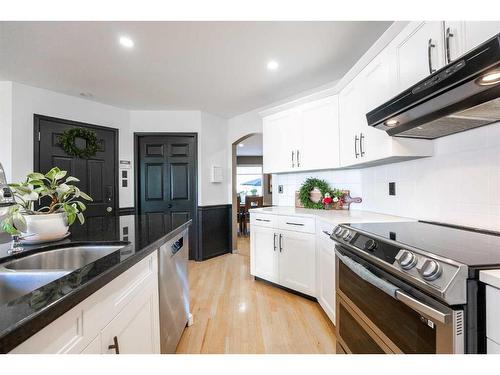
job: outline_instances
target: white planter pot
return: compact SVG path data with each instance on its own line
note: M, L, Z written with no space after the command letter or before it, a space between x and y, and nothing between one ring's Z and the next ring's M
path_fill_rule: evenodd
M67 217L65 213L53 213L55 214L25 215L24 217L26 221L26 231L22 232L22 236L26 236L24 241L32 243L39 243L59 240L65 237L68 233L69 227L67 221Z

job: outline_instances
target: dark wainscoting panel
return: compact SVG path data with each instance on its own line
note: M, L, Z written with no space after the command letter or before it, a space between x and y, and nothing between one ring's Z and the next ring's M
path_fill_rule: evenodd
M206 260L224 254L231 252L231 204L224 204L226 205L198 206L198 260Z

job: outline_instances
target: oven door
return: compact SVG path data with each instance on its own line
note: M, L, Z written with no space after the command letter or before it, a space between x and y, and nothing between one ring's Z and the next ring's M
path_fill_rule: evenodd
M444 305L397 279L393 276L358 257L343 246L336 245L336 275L337 279L336 300L336 326L339 346L337 352L364 354L403 353L427 354L438 353L463 353L464 347L463 310L456 310Z

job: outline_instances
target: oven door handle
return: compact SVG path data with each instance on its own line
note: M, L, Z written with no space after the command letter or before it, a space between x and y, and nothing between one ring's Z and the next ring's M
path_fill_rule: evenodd
M451 313L445 313L425 304L400 290L396 290L396 299L409 307L417 312L418 312L444 324L448 324L451 319Z
M400 288L380 278L359 263L349 257L342 254L336 249L336 255L340 261L354 273L367 282L419 313L426 315L430 318L445 324L449 322L451 318L451 313L446 313L438 310L418 300L402 291Z

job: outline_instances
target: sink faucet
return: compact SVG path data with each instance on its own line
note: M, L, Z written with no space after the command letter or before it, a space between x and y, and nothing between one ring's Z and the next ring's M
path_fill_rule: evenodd
M20 240L20 236L18 235L13 235L12 238L13 241L12 242L11 248L8 250L8 254L16 254L24 251L24 248Z
M0 216L2 216L6 213L8 208L16 203L12 191L7 183L5 173L2 165L0 162Z

